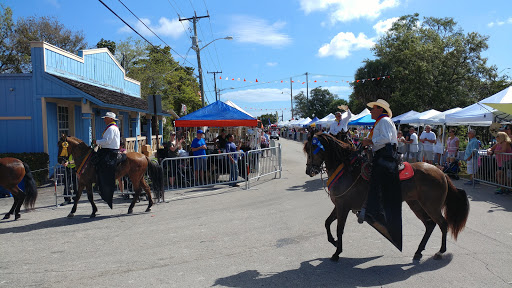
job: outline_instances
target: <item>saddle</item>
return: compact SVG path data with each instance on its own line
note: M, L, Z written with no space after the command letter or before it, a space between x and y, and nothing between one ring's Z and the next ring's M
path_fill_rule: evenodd
M115 163L116 168L117 167L127 159L127 155L124 153L118 153Z
M408 180L414 176L414 171L410 163L408 162L402 162L401 157L397 157L399 176L400 181ZM372 167L372 163L369 161L367 161L362 164L361 171L361 176L367 181L371 180Z

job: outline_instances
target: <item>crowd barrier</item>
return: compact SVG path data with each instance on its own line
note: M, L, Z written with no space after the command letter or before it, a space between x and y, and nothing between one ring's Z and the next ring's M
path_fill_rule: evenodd
M216 185L238 185L243 182L248 190L251 181L270 174L275 174L275 178L280 178L282 169L281 162L281 144L277 146L273 145L269 148L258 149L245 152L236 152L213 154L201 156L190 156L171 158L166 158L161 161L161 165L164 171L164 188L168 191Z
M487 150L481 150L475 151L478 156L477 161L473 161L473 167L475 172L474 179L479 181L485 183L505 188L512 189L512 153L502 153L491 155L487 155ZM498 164L502 164L499 167Z

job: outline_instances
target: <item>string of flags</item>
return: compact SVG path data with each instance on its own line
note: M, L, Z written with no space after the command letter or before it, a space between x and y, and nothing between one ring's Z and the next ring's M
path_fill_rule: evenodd
M224 78L220 75L219 80L233 81L253 83L259 83L263 84L268 83L291 83L289 82L296 84L306 84L306 80L305 81L297 80L299 81L291 80L292 81L284 80L264 81L258 80L256 77L255 81L247 80L245 79L247 78L236 78L224 77ZM366 79L359 79L351 81L345 80L308 80L307 82L310 83L349 83L349 84L362 82L363 84L367 81L378 81L388 79L392 76L386 75L388 76L383 76L370 78Z

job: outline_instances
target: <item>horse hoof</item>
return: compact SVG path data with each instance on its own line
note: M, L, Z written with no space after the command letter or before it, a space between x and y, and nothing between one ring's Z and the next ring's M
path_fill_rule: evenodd
M96 214L94 213L90 215L90 218L95 218L96 216Z
M74 213L69 213L67 216L67 218L73 218L74 217Z
M148 208L144 211L147 212L151 212L151 208Z
M433 259L436 260L441 260L442 258L442 253L437 252L434 256Z
M422 254L420 253L416 253L413 258L413 260L420 260L422 258Z
M22 216L20 214L16 214L15 216L15 220L17 220Z
M10 214L6 214L3 218L5 220L10 218Z
M339 255L334 255L329 259L332 261L333 261L337 262L339 259Z
M126 214L132 214L133 212L133 210L128 210L128 213Z

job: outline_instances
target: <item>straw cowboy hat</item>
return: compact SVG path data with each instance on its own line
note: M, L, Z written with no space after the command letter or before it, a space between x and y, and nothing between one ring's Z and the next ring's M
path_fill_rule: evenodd
M373 102L369 102L367 105L368 107L373 108L374 105L379 106L385 109L390 118L391 116L392 118L392 112L390 108L390 106L386 101L382 99L378 99L377 101Z
M105 114L106 115L100 118L110 118L114 120L119 120L116 118L116 114L112 112L108 112Z

